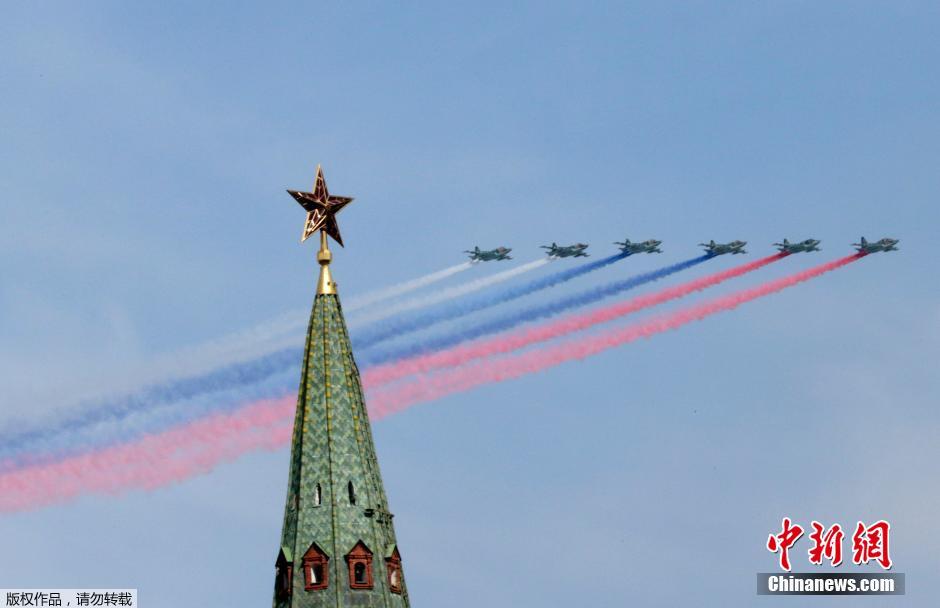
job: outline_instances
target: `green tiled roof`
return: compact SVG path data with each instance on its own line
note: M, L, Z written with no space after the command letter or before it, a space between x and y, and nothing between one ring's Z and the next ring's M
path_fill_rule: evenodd
M289 561L295 559L292 592L280 601L275 593L274 608L355 607L403 608L408 606L407 589L403 587L401 594L392 593L388 587L385 558L393 550L396 540L379 469L358 370L351 351L349 339L338 296L327 294L316 296L309 323L292 440L289 480L281 543L282 550ZM345 556L360 541L383 552L372 559L373 589L351 589ZM314 541L329 558L328 588L306 591L301 558Z

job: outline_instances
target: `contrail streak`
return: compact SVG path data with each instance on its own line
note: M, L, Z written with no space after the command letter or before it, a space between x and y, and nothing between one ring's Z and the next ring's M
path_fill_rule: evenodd
M424 287L429 286L473 267L474 263L467 261L415 279L374 291L352 299L344 308L348 312L352 312Z
M366 316L355 318L353 323L360 324L370 323L380 320L405 312L438 304L469 294L506 281L546 265L550 261L549 258L541 258L501 272L417 298L412 299L396 304L385 306L380 310Z
M437 369L462 365L472 360L508 352L588 328L707 288L754 271L790 255L785 253L779 253L720 272L651 294L614 304L598 310L570 316L557 321L470 344L397 361L365 369L362 376L364 386L369 390L410 375L427 372ZM537 312L525 311L530 319L548 315ZM668 269L663 269L637 278L654 276ZM587 303L577 298L571 298L579 304ZM546 311L555 311L553 307L546 307ZM638 284L654 279L648 278Z
M370 410L374 418L380 418L402 410L414 404L439 398L453 393L465 391L478 386L512 379L549 368L571 360L582 359L635 340L671 330L720 312L731 310L749 301L775 293L846 265L861 258L865 254L854 254L753 288L735 293L644 322L601 334L567 342L553 347L502 358L485 360L435 375L425 376L404 384L374 391L370 395Z
M388 322L374 324L364 330L357 332L353 337L353 345L360 351L381 342L407 333L426 328L443 321L455 319L471 313L519 298L570 280L624 259L628 254L622 253L542 277L521 285L507 288L493 294L467 301L460 301L416 315L394 319Z
M574 308L584 306L662 278L692 267L714 257L709 255L703 255L629 278L589 289L584 292L511 312L467 328L460 329L440 336L419 341L415 343L382 351L367 350L356 359L366 368L446 349L483 336L507 330L521 324L553 316Z

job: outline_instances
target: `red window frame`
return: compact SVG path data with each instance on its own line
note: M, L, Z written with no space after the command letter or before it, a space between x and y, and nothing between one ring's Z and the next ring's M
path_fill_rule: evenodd
M303 556L303 569L305 581L305 591L319 590L328 588L329 582L329 569L328 565L329 557L324 554L314 543ZM313 567L319 567L322 574L321 580L313 582Z
M392 593L401 594L403 589L402 582L402 571L400 554L396 548L390 557L386 558L387 581L388 583L389 589ZM396 584L393 580L393 574L397 572L398 578L398 583Z
M372 553L361 540L354 547L346 556L350 588L355 589L372 589L374 585L372 566ZM362 564L364 568L365 582L357 582L355 573L356 565Z

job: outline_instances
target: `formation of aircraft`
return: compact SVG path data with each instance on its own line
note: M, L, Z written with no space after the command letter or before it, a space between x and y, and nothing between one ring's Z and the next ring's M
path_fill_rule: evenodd
M495 261L506 260L511 260L512 258L508 254L513 250L510 248L500 247L490 250L482 250L476 245L472 251L463 251L469 255L471 262Z
M791 243L785 238L782 243L773 243L781 253L786 253L790 254L794 253L820 251L818 246L821 241L816 239L807 239L801 242Z
M865 254L880 252L896 251L899 249L896 246L900 239L884 238L874 242L867 241L865 237L861 237L860 243L852 243L859 253L867 253Z
M585 253L585 251L589 245L588 244L578 243L568 246L559 246L554 242L549 246L541 246L541 248L548 250L548 256L552 258L579 257L588 257L589 254Z
M710 240L709 243L699 243L699 245L705 248L707 254L714 256L726 254L743 254L748 253L744 250L744 246L748 243L745 241L735 240L728 243L717 243L713 240Z
M582 243L564 246L554 242L550 245L541 246L550 258L583 257L590 256L585 251L589 245ZM708 255L715 256L726 254L745 254L746 241L736 240L726 243L719 243L711 240L707 243L699 243L705 250ZM641 253L663 253L659 246L663 241L652 239L636 243L626 239L622 242L615 242L622 253L629 255ZM861 237L860 243L852 243L859 253L872 253L886 251L897 251L899 239L883 238L874 242L867 241L865 237ZM794 253L822 251L819 247L821 241L813 238L791 243L786 237L782 242L772 244L782 253ZM508 255L512 248L500 247L490 250L482 250L477 246L471 251L465 251L473 262L508 260L513 259Z
M629 239L625 239L624 242L615 242L613 243L621 248L621 252L630 255L640 253L662 253L661 249L659 249L659 245L661 245L662 241L652 239L641 242L632 243Z

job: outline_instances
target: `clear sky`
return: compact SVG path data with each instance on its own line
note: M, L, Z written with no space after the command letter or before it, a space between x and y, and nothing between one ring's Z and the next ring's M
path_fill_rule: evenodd
M358 199L339 216L347 247L335 253L334 273L344 298L452 265L469 246L511 246L518 261L534 260L545 242L587 241L598 256L624 237L663 239L664 255L630 259L564 288L572 290L693 256L700 240L748 239L753 260L781 238L821 238L824 253L792 258L712 292L723 293L848 253L860 235L901 237L901 252L870 257L828 276L684 329L521 379L423 404L373 426L413 606L753 606L755 573L777 565L763 544L785 514L803 523L889 519L895 571L907 573L909 594L891 605L935 606L938 577L940 286L937 276L940 177L940 10L935 3L702 2L682 3L278 3L3 3L0 11L0 420L54 411L80 393L105 390L179 350L310 305L315 285L314 246L297 244L304 214L283 189L308 189L321 162L332 191ZM138 587L147 608L266 605L270 599L287 476L287 452L248 455L203 477L155 492L93 498L0 519L0 587ZM718 259L708 270L728 267L740 260ZM797 569L809 569L802 544Z

